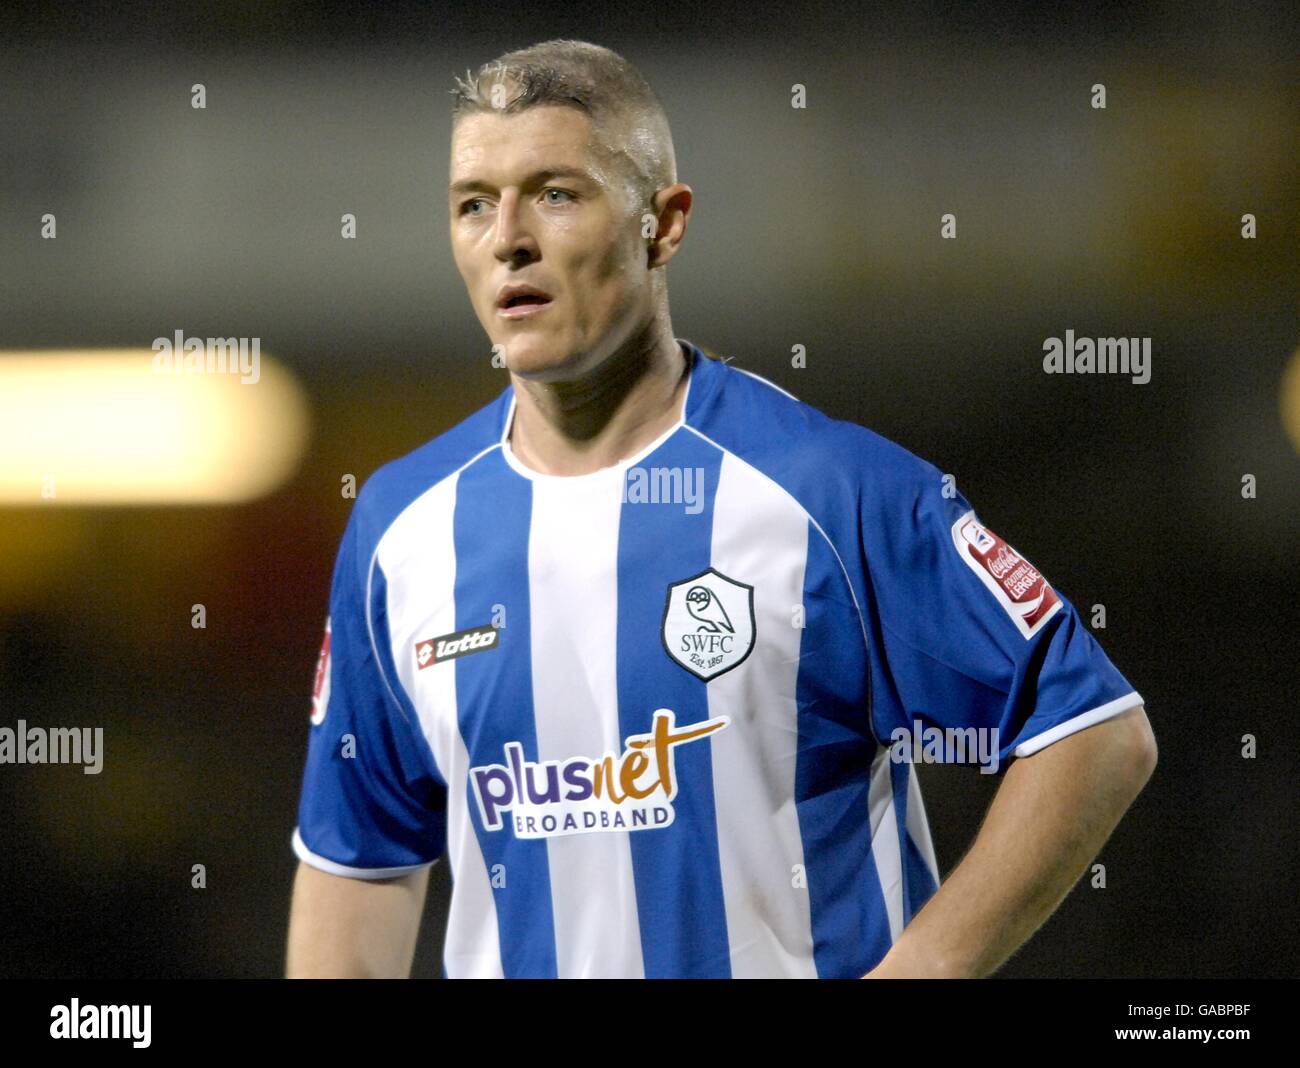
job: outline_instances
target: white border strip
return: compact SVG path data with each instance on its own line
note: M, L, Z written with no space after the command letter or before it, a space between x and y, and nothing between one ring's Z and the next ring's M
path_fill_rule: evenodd
M746 375L751 378L766 385L780 393L791 400L802 403L798 398L783 388L767 379L753 372L737 366L731 369Z
M1146 703L1138 692L1133 691L1128 694L1089 711L1080 714L1049 729L1023 742L1014 749L1012 755L1018 757L1028 756L1069 735Z
M386 868L370 869L355 868L342 865L315 854L304 843L299 832L299 828L295 827L292 838L293 849L298 858L313 867L332 875L367 880L375 880L399 877L428 867L437 861L431 861L416 865Z

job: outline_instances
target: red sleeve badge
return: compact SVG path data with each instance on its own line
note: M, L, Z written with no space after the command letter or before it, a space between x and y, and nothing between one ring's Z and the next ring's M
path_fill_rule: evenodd
M312 698L311 724L318 725L324 720L329 697L330 681L330 657L331 629L329 617L327 618L323 640L317 661Z
M997 535L980 524L973 510L960 517L952 526L952 538L958 554L994 596L1026 639L1031 638L1061 608L1062 603L1040 572Z

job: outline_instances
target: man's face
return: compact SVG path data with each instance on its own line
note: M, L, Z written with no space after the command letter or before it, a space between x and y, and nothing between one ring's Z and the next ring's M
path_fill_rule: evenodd
M632 205L607 150L592 143L590 118L573 107L543 105L514 114L470 113L458 121L452 135L450 178L450 233L453 253L475 311L493 345L502 345L507 365L516 374L541 381L563 381L587 371L612 354L654 310L645 242L640 236L639 205ZM517 302L514 308L499 303L503 286L533 286L551 298L545 302Z

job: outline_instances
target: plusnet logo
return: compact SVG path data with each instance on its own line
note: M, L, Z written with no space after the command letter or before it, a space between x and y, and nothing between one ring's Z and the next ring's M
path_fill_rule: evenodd
M513 829L517 838L533 839L594 832L651 829L670 825L674 818L673 802L678 790L674 757L675 746L702 739L726 727L730 721L725 715L678 729L672 709L655 710L652 729L648 734L628 736L622 755L607 753L599 758L575 757L562 761L525 761L521 742L505 742L506 763L475 766L469 771L484 828L492 832L504 827L503 813L511 812Z

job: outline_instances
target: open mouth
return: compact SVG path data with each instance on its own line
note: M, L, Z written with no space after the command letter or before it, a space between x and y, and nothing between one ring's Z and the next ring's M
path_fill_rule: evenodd
M499 301L496 307L497 316L510 319L518 319L538 314L552 303L552 298L540 291L530 291L530 287L524 291L510 294Z

